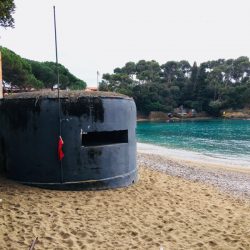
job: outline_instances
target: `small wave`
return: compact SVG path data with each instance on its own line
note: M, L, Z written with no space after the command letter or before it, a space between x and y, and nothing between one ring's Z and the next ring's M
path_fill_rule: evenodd
M154 145L152 144L138 143L138 150L142 152L149 153L157 154L159 155L172 157L176 158L180 160L184 160L193 161L216 164L222 164L231 167L250 167L250 157L248 156L236 155L238 156L232 156L220 154L210 154L186 150L180 149L174 149L163 146Z

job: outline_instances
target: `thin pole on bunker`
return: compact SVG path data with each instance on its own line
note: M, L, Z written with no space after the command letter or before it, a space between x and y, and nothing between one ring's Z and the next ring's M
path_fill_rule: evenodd
M57 79L57 90L58 104L58 108L59 126L59 144L63 143L62 141L61 134L62 130L61 121L62 121L61 116L61 110L60 93L60 86L59 75L58 58L57 42L57 38L56 21L56 17L55 6L53 6L54 21L54 25L55 43L56 61ZM61 183L63 183L63 171L62 162L62 158L58 159L60 160L61 180Z

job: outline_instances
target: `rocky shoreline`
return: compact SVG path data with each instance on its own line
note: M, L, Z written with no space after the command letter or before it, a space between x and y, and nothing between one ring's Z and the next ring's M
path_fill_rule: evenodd
M241 199L246 199L250 201L250 175L249 173L233 171L223 169L215 168L200 168L196 166L189 163L179 162L173 160L166 157L152 154L138 153L138 164L151 169L163 172L169 175L179 177L196 182L200 182L212 185L218 188L222 191Z
M226 119L250 119L250 109L248 108L244 108L246 109L232 110L231 109L223 111L219 117L215 117L207 114L203 112L198 114L194 116L179 116L177 117L175 116L171 118L171 121L188 121L205 120L221 118ZM166 113L162 112L152 112L147 116L138 115L137 120L138 121L165 121L169 120L169 119Z

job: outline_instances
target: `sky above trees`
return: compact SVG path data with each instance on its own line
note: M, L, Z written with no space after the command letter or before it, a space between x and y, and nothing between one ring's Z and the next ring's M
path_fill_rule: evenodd
M94 86L96 82L96 74L97 70L101 73L112 73L114 68L123 66L126 62L143 60L155 60L161 64L171 60L187 60L191 65L195 61L199 63L210 60L236 58L240 56L250 56L250 17L249 13L250 5L249 0L202 0L174 0L118 0L89 0L85 1L79 0L70 1L62 0L15 0L16 9L14 14L15 22L15 29L0 27L0 44L29 59L41 61L55 61L53 23L53 5L56 5L58 34L59 62L66 66L73 74L87 82L89 86Z

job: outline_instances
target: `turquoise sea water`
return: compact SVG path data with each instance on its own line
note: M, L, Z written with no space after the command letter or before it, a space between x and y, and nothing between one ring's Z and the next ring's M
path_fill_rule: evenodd
M201 153L205 155L223 159L234 159L242 160L249 163L250 168L250 120L229 120L215 119L217 120L197 121L189 121L169 123L165 122L137 122L137 138L138 142L154 144L173 149L179 149Z

